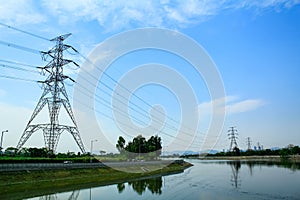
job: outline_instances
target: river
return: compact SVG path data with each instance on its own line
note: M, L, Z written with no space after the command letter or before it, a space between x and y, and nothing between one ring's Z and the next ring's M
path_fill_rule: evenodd
M136 199L160 199L165 200L169 199L173 200L190 199L188 200L211 199L253 199L257 200L264 199L286 199L291 200L296 199L300 199L300 164L294 165L288 163L280 164L276 164L271 162L235 161L214 161L186 160L195 166L186 169L183 173L173 175L151 178L153 179L140 180L118 184L85 189L36 197L31 199L76 199L80 200L99 199L129 200Z

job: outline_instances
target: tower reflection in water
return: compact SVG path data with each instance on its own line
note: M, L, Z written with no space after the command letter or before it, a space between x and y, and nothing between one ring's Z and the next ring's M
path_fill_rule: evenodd
M232 186L236 187L234 188L239 188L241 185L241 181L239 175L239 171L241 167L241 162L239 161L228 161L227 164L229 164L231 168L232 172L231 178L231 182Z
M56 194L49 194L51 195L46 195L39 198L41 200L57 200L59 199ZM80 190L74 190L76 191L72 191L71 195L69 196L68 200L77 200L80 192Z

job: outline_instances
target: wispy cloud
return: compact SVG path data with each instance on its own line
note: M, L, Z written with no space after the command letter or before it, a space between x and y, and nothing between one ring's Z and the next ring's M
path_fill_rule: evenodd
M255 110L260 107L266 104L265 103L263 100L257 99L246 99L248 100L237 101L239 102L234 102L230 104L226 105L226 113L229 114L241 113L250 111Z
M44 0L40 2L34 1L18 0L2 1L0 8L1 15L0 20L9 21L16 23L41 23L48 19L56 18L62 24L66 24L79 21L87 22L92 21L97 21L106 32L120 30L128 28L145 27L149 26L154 27L180 28L199 23L206 20L210 17L217 15L221 12L228 10L247 9L253 9L257 10L267 8L279 10L291 7L300 3L300 0L243 0L239 1L229 0L201 0L171 1L167 0L153 1L145 1L133 0L129 1L123 0L116 1L80 0Z
M187 26L191 24L196 24L206 20L209 16L213 16L225 10L246 9L254 8L258 9L272 7L277 8L279 7L288 8L300 3L299 0L244 0L240 1L228 0L201 0L171 1L167 0L155 1L141 1L137 0L127 1L122 0L118 1L98 1L92 0L88 1L74 0L53 0L51 1L43 1L43 5L54 15L59 16L61 22L66 23L75 20L97 20L99 24L107 30L113 30L131 27L132 26L146 27L147 26L179 28Z
M225 111L227 115L231 115L234 114L247 112L258 109L260 107L266 104L267 103L263 100L259 99L249 99L241 100L236 96L227 96L225 99ZM216 110L217 108L216 113L219 113L224 111L224 105L221 103L224 102L224 99L218 99L208 102L204 102L200 104L199 103L198 110L200 117L202 117L207 116L212 114L212 106L214 103Z
M34 3L34 1L28 0L12 0L8 1L1 1L0 8L0 20L3 22L12 24L16 25L23 24L36 24L41 23L46 21L46 17L40 13L40 12L37 8Z

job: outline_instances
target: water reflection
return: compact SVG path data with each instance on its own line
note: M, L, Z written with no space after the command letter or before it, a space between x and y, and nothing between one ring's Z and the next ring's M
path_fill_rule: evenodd
M234 186L236 188L240 187L241 186L239 178L239 171L241 167L241 162L239 161L232 161L234 162L229 162L227 163L231 166L232 172L231 180L232 186Z
M249 170L251 176L253 176L253 169L255 165L253 162L248 162L246 165L248 166Z
M79 195L80 190L76 190L75 192L74 190L68 199L69 200L77 200Z
M57 200L59 199L56 194L49 194L51 195L46 195L39 198L39 200ZM71 195L69 196L68 200L77 200L80 192L80 190L74 190L76 191L72 191Z
M57 195L55 194L49 194L51 195L46 195L39 198L39 200L57 200Z
M226 161L227 164L230 165L231 169L232 172L230 181L232 186L237 189L237 188L241 187L241 178L239 174L240 170L242 165L247 166L248 166L249 172L252 177L254 175L253 172L254 167L259 167L261 168L263 166L273 167L286 168L291 170L292 171L296 171L300 169L300 164L298 163L285 160L279 161L281 162L275 161L263 161L265 160L253 161L245 160L241 161L237 160L238 161ZM218 163L220 164L224 163L223 161L221 162Z
M130 181L128 182L128 186L131 186L132 188L137 194L142 195L145 191L147 189L153 194L159 194L159 196L162 192L162 186L163 180L162 182L162 177L158 177L149 179L142 180ZM125 190L125 183L118 183L117 186L118 192L121 193Z
M79 194L78 188L72 188L74 192L67 192L67 189L62 193L37 197L35 199L112 199L120 200L127 199L170 199L174 200L187 199L223 199L252 199L299 199L300 164L291 162L265 161L261 160L257 161L241 160L242 161L211 160L207 161L199 160L189 160L195 165L181 174L159 177L153 177L149 179L129 180L123 183L109 185L105 186L101 185L90 185L82 189ZM50 193L46 189L45 194ZM40 193L35 196L42 195Z

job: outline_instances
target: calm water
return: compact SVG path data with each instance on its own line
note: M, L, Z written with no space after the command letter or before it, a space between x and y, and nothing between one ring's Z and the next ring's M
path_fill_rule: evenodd
M225 161L209 161L187 160L195 165L180 174L172 175L144 180L134 181L126 183L99 187L79 190L33 198L34 199L94 199L112 199L116 200L149 199L160 199L164 200L169 199L175 200L184 199L253 199L286 199L290 200L295 199L300 199L300 170L299 166L281 165L274 165L273 163Z

